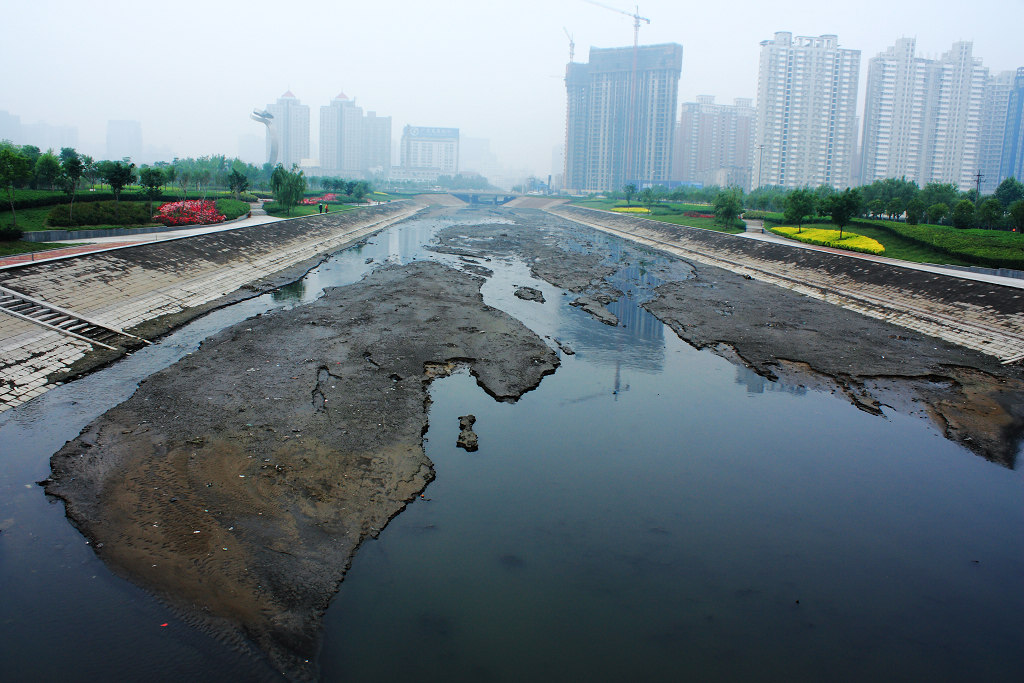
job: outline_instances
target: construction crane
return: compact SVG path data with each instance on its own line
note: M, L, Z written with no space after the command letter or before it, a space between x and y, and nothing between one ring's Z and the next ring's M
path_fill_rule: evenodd
M563 26L563 30L565 34L569 40L569 63L573 63L574 59L574 40L572 34L570 34L567 28Z
M626 141L626 165L623 173L625 180L630 181L639 179L637 165L634 158L635 136L637 125L636 101L637 97L637 74L639 47L639 37L640 21L646 22L649 26L651 19L639 15L638 5L632 13L602 3L595 0L584 0L589 3L632 18L634 22L634 39L632 67L630 78L627 112Z
M641 20L649 25L651 21L650 19L639 15L639 10L636 6L635 12L631 13L602 3L595 0L585 0L586 2L633 18L634 22L634 48L638 47L638 38Z

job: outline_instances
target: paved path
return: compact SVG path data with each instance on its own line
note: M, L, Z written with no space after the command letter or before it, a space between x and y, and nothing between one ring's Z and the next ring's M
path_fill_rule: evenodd
M580 207L565 205L546 209L556 215L692 260L712 265L833 303L848 309L991 355L1007 363L1024 361L1024 293L1018 280L1000 277L1007 282L991 282L992 276L935 268L912 268L904 262L889 263L876 259L853 258L845 251L799 248L788 242L764 241Z
M0 285L111 328L125 331L165 315L176 314L209 303L244 287L258 291L274 286L258 284L285 269L339 249L422 209L413 202L395 202L357 211L305 217L268 224L217 226L183 240L179 237L137 243L129 247L110 248L76 257L25 264L0 270ZM0 312L0 411L18 405L51 388L53 374L66 370L92 349L92 345L29 321Z

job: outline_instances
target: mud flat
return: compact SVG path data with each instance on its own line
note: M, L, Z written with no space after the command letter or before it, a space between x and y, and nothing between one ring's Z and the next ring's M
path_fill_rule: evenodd
M320 619L362 539L376 535L434 476L421 442L427 425L427 387L431 379L464 364L488 393L499 400L514 401L557 367L557 354L518 321L482 303L480 279L433 263L379 269L355 285L330 290L316 303L251 319L211 337L197 352L146 380L132 398L103 415L52 457L47 493L65 500L69 518L92 541L98 554L116 571L162 596L188 619L220 636L242 635L257 643L277 669L294 679L315 678Z

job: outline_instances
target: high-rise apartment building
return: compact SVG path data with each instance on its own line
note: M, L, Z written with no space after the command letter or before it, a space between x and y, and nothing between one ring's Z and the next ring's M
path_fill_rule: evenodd
M789 32L777 32L772 40L762 41L758 85L756 140L753 186L776 185L789 188L826 185L841 189L850 184L852 163L856 144L856 105L859 75L860 51L840 48L837 35L828 34L817 37L792 36Z
M1015 73L1011 70L989 76L985 85L981 113L980 143L978 169L980 173L980 189L982 194L991 194L1003 179L1000 175L1001 159L1008 119L1008 108L1010 96L1013 89Z
M751 98L737 98L734 105L716 104L713 96L698 96L696 102L683 103L675 134L672 165L673 179L681 182L708 185L750 187L753 156L756 111Z
M289 169L294 165L300 164L310 156L310 111L308 105L302 105L291 91L287 91L273 104L267 105L266 110L273 116L272 125L278 137L278 163ZM273 145L272 130L268 126L267 137L267 158L270 159Z
M417 169L424 178L432 172L435 175L456 175L459 170L459 128L423 127L406 125L401 140L401 165L406 172Z
M366 178L378 173L386 173L390 167L391 145L391 117L377 117L376 112L365 112L343 93L335 97L328 106L320 107L320 171L324 174Z
M377 174L387 175L391 169L392 129L392 120L390 116L386 117L377 116L376 112L368 111L363 119L362 167L364 175L371 176Z
M681 45L672 43L625 48L591 48L588 63L570 63L566 70L567 104L567 128L564 186L571 191L614 191L629 182L643 187L671 180L671 158L676 110L683 49Z
M999 177L1002 179L1013 177L1024 183L1024 66L1017 69L1012 88L1009 94Z
M922 186L930 182L953 183L963 190L972 188L983 161L983 133L993 139L985 152L990 158L1002 140L998 113L994 114L983 132L988 72L973 55L971 42L957 42L938 61L915 56L915 39L902 37L896 44L870 60L863 127L863 183L870 183L878 179L906 177ZM989 91L989 112L999 109L997 87ZM1006 102L1008 90L1002 95L1002 107Z

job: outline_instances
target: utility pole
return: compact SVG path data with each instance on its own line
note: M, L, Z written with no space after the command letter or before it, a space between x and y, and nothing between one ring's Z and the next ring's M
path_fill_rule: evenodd
M976 204L980 204L981 199L980 188L980 184L984 176L979 169L976 173L975 177L976 183Z

